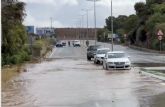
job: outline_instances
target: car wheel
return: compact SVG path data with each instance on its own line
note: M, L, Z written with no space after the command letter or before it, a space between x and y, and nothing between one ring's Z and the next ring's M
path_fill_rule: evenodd
M99 64L99 61L96 61L96 64Z
M86 60L91 61L91 58L89 57L86 58L88 59Z
M106 68L104 69L108 70L108 67L106 63Z
M105 69L104 64L103 65L103 69Z
M103 64L103 68L105 71L106 68L104 62Z

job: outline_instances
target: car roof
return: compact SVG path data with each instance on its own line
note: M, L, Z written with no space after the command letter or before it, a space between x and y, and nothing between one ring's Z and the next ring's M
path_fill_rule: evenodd
M88 47L95 47L96 46L97 47L102 45L91 45Z
M97 50L111 50L108 48L100 48Z
M108 53L108 54L113 53L126 53L122 51L111 51L109 52Z

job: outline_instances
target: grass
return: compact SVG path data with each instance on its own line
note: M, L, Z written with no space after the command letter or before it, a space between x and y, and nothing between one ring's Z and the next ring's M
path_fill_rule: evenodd
M15 65L8 67L3 67L2 69L1 76L2 78L1 77L2 86L6 84L8 81L17 76L20 74L21 66L23 65Z

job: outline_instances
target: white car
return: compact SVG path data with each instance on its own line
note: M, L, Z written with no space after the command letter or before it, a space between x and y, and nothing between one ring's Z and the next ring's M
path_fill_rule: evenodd
M107 70L111 68L112 69L131 69L131 61L130 61L128 56L126 56L126 54L124 52L120 51L115 51L111 52L108 52L105 56L103 62L103 68Z
M108 48L101 48L96 51L96 55L94 57L94 63L96 64L103 63L103 59L104 59L106 53L110 51L110 49Z
M74 40L73 45L75 47L80 47L81 45L80 46L80 41L78 40Z

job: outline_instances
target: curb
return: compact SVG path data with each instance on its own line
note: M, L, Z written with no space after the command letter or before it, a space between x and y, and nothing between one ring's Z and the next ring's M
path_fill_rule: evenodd
M150 52L155 53L161 54L165 54L165 51L162 51L162 52L150 49L145 48L132 45L129 45L131 46L127 46L130 48L142 51Z
M142 70L141 68L140 72L145 75L151 77L161 80L165 81L165 77L160 76L150 73L147 72Z

